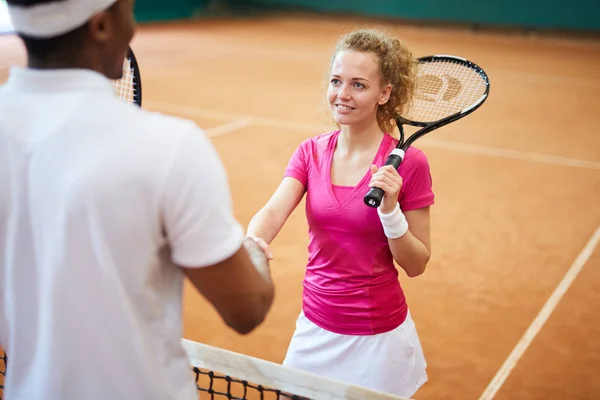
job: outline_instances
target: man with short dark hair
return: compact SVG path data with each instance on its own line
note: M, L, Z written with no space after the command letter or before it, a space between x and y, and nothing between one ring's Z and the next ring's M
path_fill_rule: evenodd
M180 343L182 333L181 308L183 279L186 275L232 329L245 335L262 322L271 306L274 294L267 258L254 240L247 238L233 214L226 173L217 154L202 130L191 121L146 111L117 98L109 79L120 79L124 59L135 31L133 0L7 0L12 23L27 48L28 66L11 68L8 81L0 87L0 297L0 344L9 356L4 394L6 400L198 399L191 369Z

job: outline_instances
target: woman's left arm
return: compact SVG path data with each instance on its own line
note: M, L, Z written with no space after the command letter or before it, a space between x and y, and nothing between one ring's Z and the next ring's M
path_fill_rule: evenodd
M430 207L425 207L419 209L408 211L404 213L408 225L408 229L405 234L398 238L392 239L388 238L390 249L394 259L405 271L409 277L416 277L424 273L427 264L431 256L430 227Z
M371 168L372 178L369 186L381 188L385 193L382 203L379 207L378 212L394 259L400 267L404 269L408 277L415 277L424 273L427 264L431 256L430 227L430 207L428 206L403 213L399 206L398 197L403 182L397 171L390 166L377 168L374 164Z

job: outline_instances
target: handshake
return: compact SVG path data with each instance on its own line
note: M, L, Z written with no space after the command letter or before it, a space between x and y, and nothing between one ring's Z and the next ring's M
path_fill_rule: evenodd
M250 236L246 236L243 241L244 247L251 261L263 278L268 279L270 276L270 268L269 261L273 259L273 257L268 244L261 238Z

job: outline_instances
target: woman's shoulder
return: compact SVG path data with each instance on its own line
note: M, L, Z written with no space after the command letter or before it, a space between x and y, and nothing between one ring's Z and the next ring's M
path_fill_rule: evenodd
M320 133L312 136L305 139L300 143L298 147L305 149L303 150L317 151L326 149L330 145L332 140L336 138L340 131L338 130L329 131Z
M423 151L419 148L411 144L405 151L403 163L412 164L416 164L427 165L428 161L427 157ZM399 141L398 138L392 136L390 141L388 150L388 154L397 146Z
M405 152L405 161L411 160L418 163L428 163L427 157L425 153L420 149L411 145L408 148Z
M316 134L312 136L305 140L305 142L307 141L315 143L319 143L328 142L336 137L341 132L338 130L333 130L331 131L327 131Z

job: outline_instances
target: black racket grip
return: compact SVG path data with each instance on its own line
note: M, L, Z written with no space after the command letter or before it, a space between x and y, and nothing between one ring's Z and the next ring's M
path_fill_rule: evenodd
M375 208L379 207L382 201L384 196L384 192L382 189L373 187L369 191L364 197L364 201L366 205L370 207ZM386 161L385 165L392 165L397 170L403 160L404 155L404 151L400 149L394 149Z

